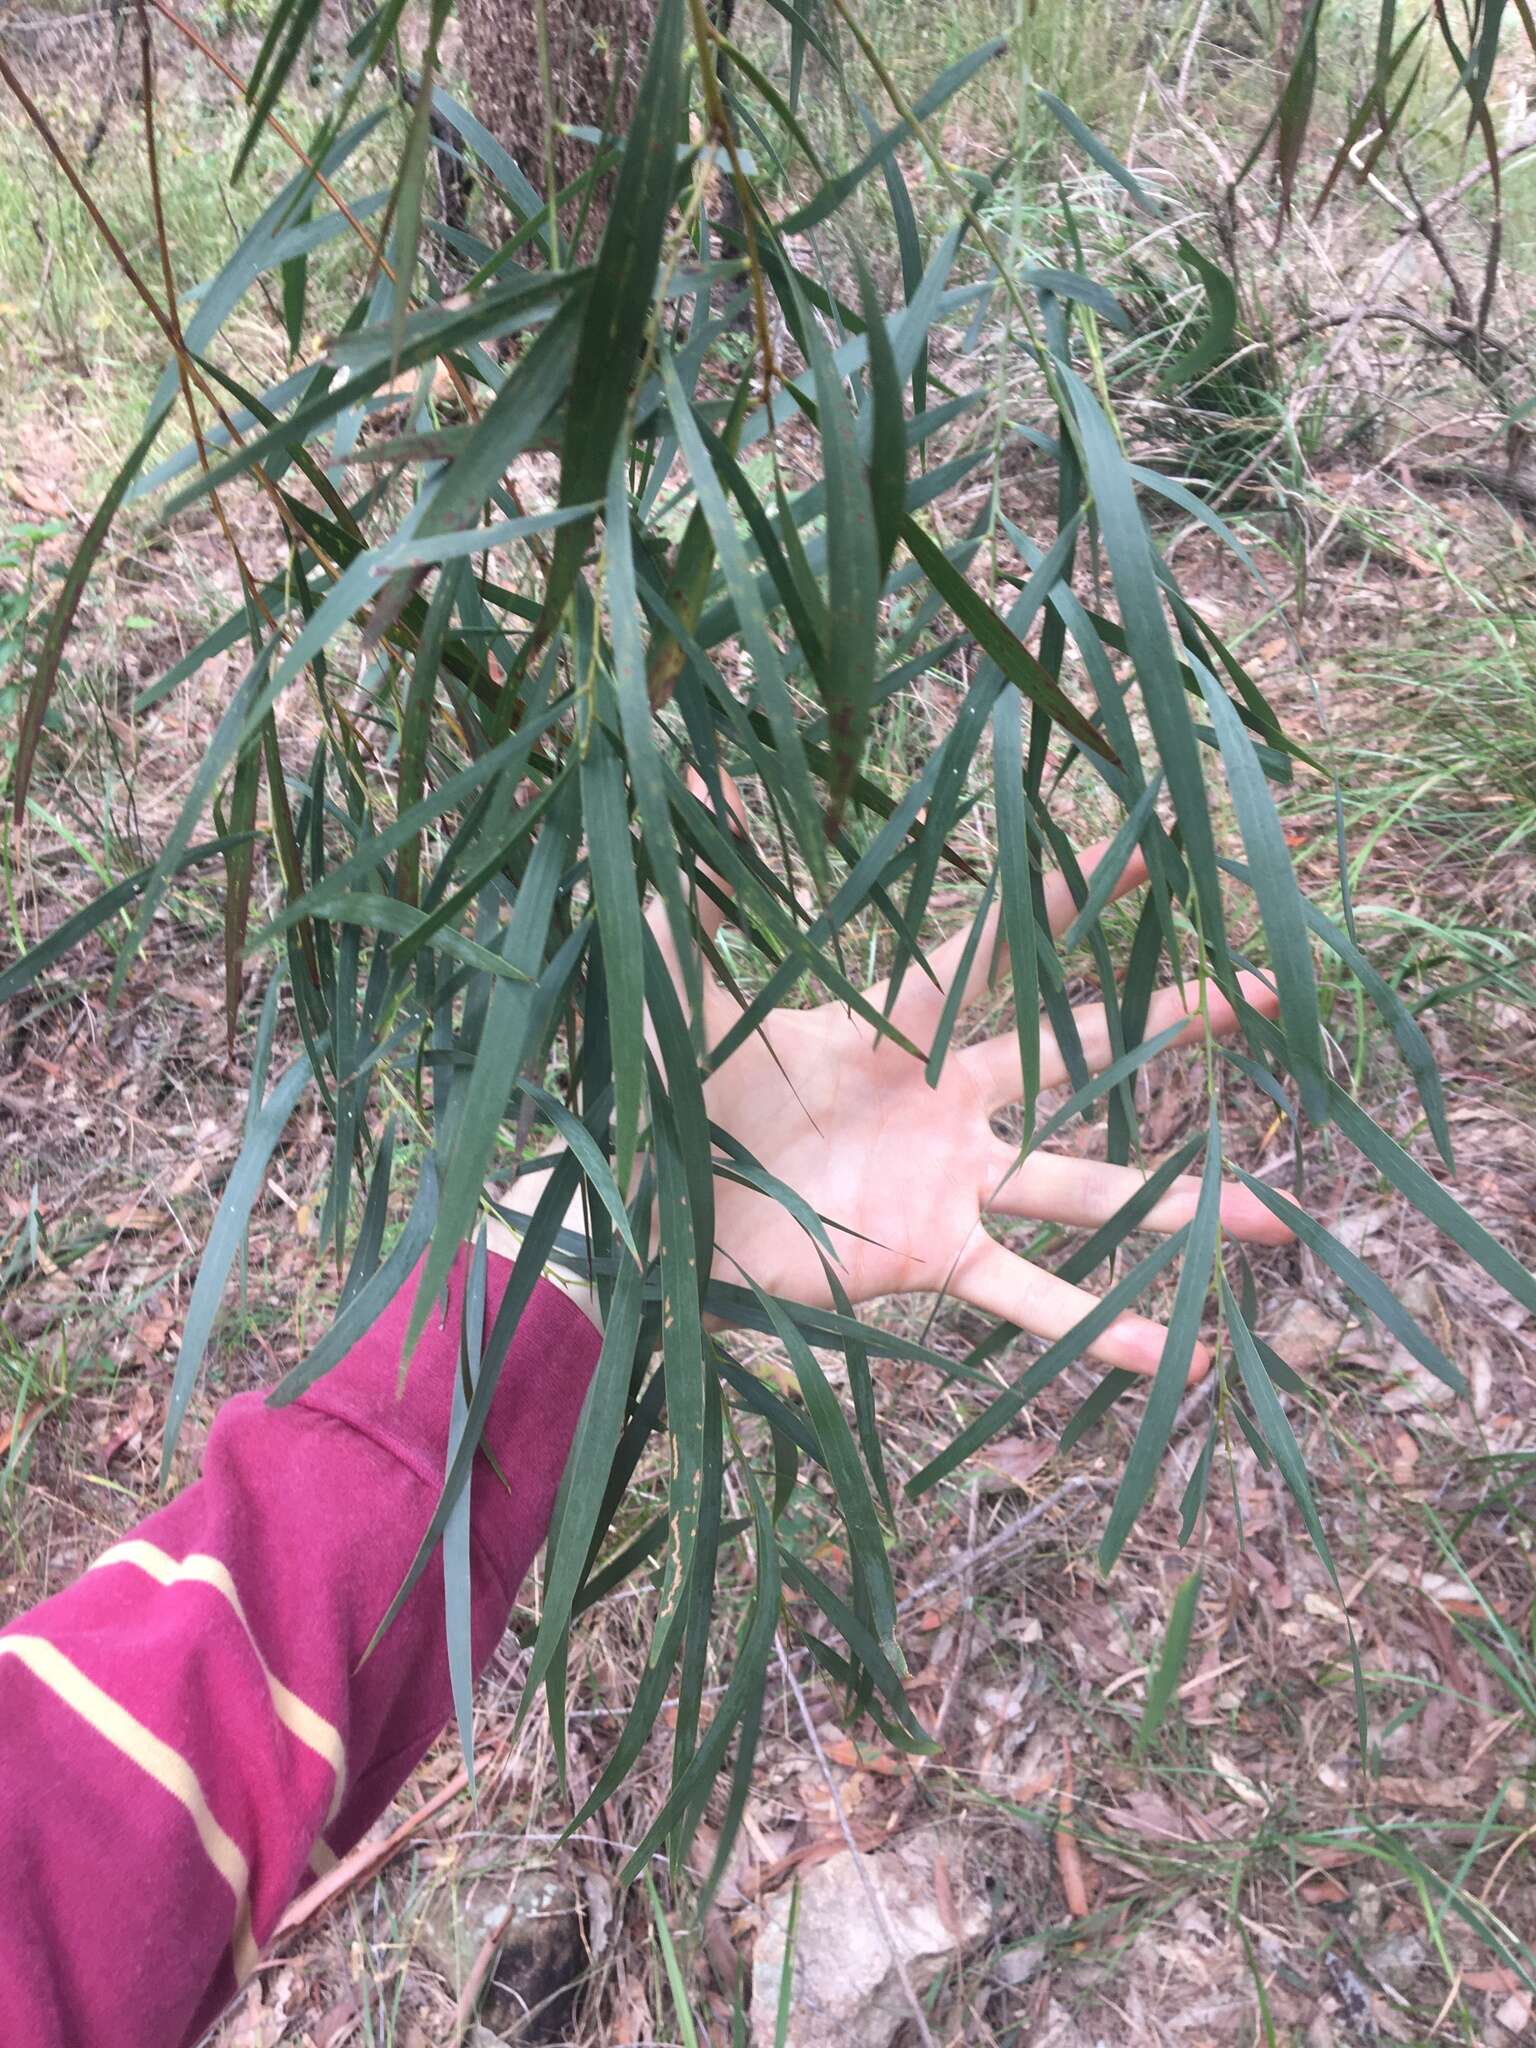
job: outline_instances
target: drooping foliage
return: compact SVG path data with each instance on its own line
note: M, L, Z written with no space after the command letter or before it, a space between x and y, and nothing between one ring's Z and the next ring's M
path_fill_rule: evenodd
M1203 1164L1207 1195L1180 1241L1171 1339L1104 1534L1105 1564L1123 1548L1160 1470L1204 1310L1217 1303L1228 1359L1184 1515L1194 1528L1228 1419L1274 1460L1326 1555L1285 1404L1299 1383L1256 1334L1252 1277L1225 1272L1216 1203L1224 1090L1253 1091L1311 1147L1345 1145L1529 1308L1536 1282L1352 1096L1329 1052L1315 963L1356 978L1399 1051L1446 1169L1454 1168L1442 1090L1424 1034L1356 941L1298 888L1273 791L1317 769L1163 558L1158 514L1170 498L1242 553L1216 514L1125 453L1098 344L1126 315L1082 261L1020 266L995 231L999 182L948 168L933 129L1005 45L976 49L908 106L842 1L771 0L784 34L777 71L729 43L699 0L662 0L624 131L584 133L587 169L554 195L451 96L438 64L447 8L432 0L405 118L383 129L402 0L358 30L339 103L233 255L182 313L160 302L170 357L143 433L64 583L20 734L14 796L22 800L74 610L124 499L157 493L165 513L258 491L285 543L276 574L242 570L241 603L140 698L151 703L229 653L242 671L159 858L0 975L0 996L24 990L82 934L123 912L119 982L175 876L222 861L231 1030L253 955L268 963L245 1148L225 1188L187 1313L165 1440L169 1458L266 1165L301 1099L317 1093L334 1139L322 1233L346 1277L334 1323L274 1397L286 1401L328 1369L423 1256L417 1331L518 1132L550 1131L566 1149L516 1188L523 1247L493 1331L470 1319L450 1463L411 1580L446 1550L452 1665L467 1701L465 1490L508 1332L550 1258L590 1270L605 1302L604 1347L555 1516L532 1672L561 1730L572 1621L615 1583L650 1574L658 1606L652 1658L588 1812L629 1770L670 1692L679 1692L673 1787L634 1858L688 1843L719 1773L730 1779L723 1846L745 1797L764 1687L781 1624L897 1745L927 1744L903 1689L884 1545L895 1514L880 1453L879 1357L918 1360L953 1383L967 1421L906 1489L919 1503L1081 1353L1083 1331L1019 1364L999 1326L962 1359L869 1323L713 1281L697 988L672 996L642 904L656 897L685 956L708 872L733 888L743 1017L716 1059L804 986L858 1003L849 947L916 974L942 889L1001 902L1020 1014L1044 1008L1074 1064L1067 984L1080 956L1102 979L1116 1058L1048 1124L1099 1116L1111 1160L1141 1159L1135 1090L1151 990L1169 975L1206 977L1240 1009L1242 1039L1210 1053L1211 1116L1175 1167ZM1029 364L1042 408L1016 430L1054 474L1055 520L1026 533L995 483L1013 427L955 367L984 322ZM1244 1175L1367 1310L1452 1385L1456 1369L1364 1263L1286 1196ZM851 48L888 96L861 157L824 162L807 77L833 77ZM294 348L286 376L253 392L222 366L217 341L235 307L276 283ZM1204 330L1160 372L1167 393L1207 377L1232 345L1236 298L1218 252L1182 239L1177 258L1206 295ZM328 348L304 354L306 267L322 245L351 234L372 254L362 290ZM1060 100L1032 89L1026 111L1151 223L1163 204ZM431 214L431 156L456 151L512 227L496 247ZM895 771L879 739L939 669L963 682L938 744L910 774ZM1319 0L1306 15L1271 128L1288 206L1312 96ZM272 119L315 0L279 0L248 89L253 133ZM1131 1301L1168 1259L1115 1271L1143 1199L1071 1255L1070 1275ZM804 1398L790 1402L706 1331L711 1306L780 1338ZM1120 828L1091 891L1076 871L1062 809L1086 781ZM790 1508L803 1465L839 1509L845 1568L804 1546ZM1125 960L1112 956L1104 922L1111 883L1139 846L1152 876ZM1501 9L1484 0L1458 72L1474 124L1483 120ZM637 1527L627 1489L653 1436L669 1435L667 1507ZM885 295L839 231L885 208L896 258ZM755 1590L726 1643L713 1593L728 1549L750 1558ZM724 772L747 785L774 858L722 831ZM1059 863L1075 881L1081 913L1060 947L1042 917L1042 872ZM286 691L310 691L319 735L298 755L276 716ZM1250 950L1279 987L1277 1024L1251 1010L1237 982ZM1403 42L1388 22L1368 103L1386 112ZM975 805L995 812L990 873L960 844ZM179 406L198 426L183 450L149 467L156 438ZM399 138L388 180L342 197L391 131ZM1072 1424L1074 1436L1132 1388L1109 1373ZM916 161L945 212L924 231L906 177ZM1024 1143L1045 1128L1025 1043ZM822 1374L810 1346L845 1353L847 1401ZM570 1240L561 1219L585 1182L590 1242ZM704 1717L701 1689L718 1660L725 1688ZM468 285L444 303L445 256ZM651 1050L642 1020L669 1005Z

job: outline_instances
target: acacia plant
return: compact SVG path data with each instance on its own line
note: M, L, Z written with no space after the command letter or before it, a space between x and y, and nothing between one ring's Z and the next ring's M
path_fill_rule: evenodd
M905 1514L1081 1355L1099 1319L1022 1360L1002 1322L959 1358L851 1314L828 1260L829 1311L712 1278L712 1172L771 1194L827 1254L826 1223L708 1122L704 1075L809 990L899 1040L853 963L877 961L891 993L925 972L939 894L970 901L972 945L997 900L1020 1030L1023 1153L1091 1118L1110 1161L1142 1163L1135 1077L1170 1034L1145 1031L1156 984L1194 978L1236 1006L1239 1038L1206 1046L1206 1127L1062 1267L1103 1287L1106 1318L1177 1269L1171 1330L1103 1536L1108 1568L1151 1494L1208 1305L1218 1328L1218 1392L1183 1511L1190 1537L1228 1429L1276 1463L1326 1557L1285 1402L1303 1388L1257 1334L1253 1275L1218 1230L1222 1103L1248 1090L1309 1148L1356 1147L1375 1175L1530 1308L1536 1281L1353 1096L1320 1011L1317 959L1356 983L1396 1044L1447 1172L1454 1164L1440 1081L1420 1027L1356 942L1297 886L1272 789L1323 772L1178 582L1157 541L1169 503L1243 555L1223 521L1179 482L1135 462L1118 435L1100 340L1126 320L1062 209L1060 263L1021 261L993 179L949 167L931 124L1006 46L980 47L908 104L847 1L771 0L777 55L735 44L700 0L661 0L626 124L579 131L586 167L557 193L454 100L438 70L448 0L430 0L401 112L400 0L355 32L338 103L223 269L179 309L173 250L140 288L170 352L148 419L63 582L20 730L13 794L21 805L75 608L124 499L158 492L164 516L211 504L240 571L241 603L139 699L151 704L227 653L241 672L160 854L0 975L0 995L24 989L85 931L119 919L115 989L179 873L222 862L231 1041L252 958L264 964L245 1144L217 1211L187 1312L164 1438L169 1461L268 1162L302 1098L319 1095L333 1147L321 1232L344 1278L334 1323L272 1397L283 1403L330 1368L422 1258L413 1340L509 1151L539 1164L514 1187L523 1243L493 1332L465 1325L465 1390L439 1504L411 1572L447 1568L450 1656L468 1721L466 1487L507 1334L551 1258L589 1270L606 1307L603 1349L557 1509L527 1697L542 1682L560 1735L572 1619L615 1583L638 1575L656 1606L650 1661L591 1807L629 1770L670 1691L679 1690L672 1787L634 1865L661 1839L685 1847L720 1772L729 1770L723 1843L748 1787L763 1690L781 1628L899 1744L926 1741L905 1697L887 1540L898 1515L883 1457L879 1357L919 1361L950 1382L965 1425L905 1486ZM1027 87L1025 115L1108 180L1124 212L1169 233L1206 306L1197 334L1161 375L1172 397L1234 346L1235 291L1221 261L1051 93ZM1457 1369L1371 1270L1291 1197L1236 1171L1430 1371L1459 1388ZM704 949L744 1005L722 1042L706 1047L696 975L675 996L645 904L686 963L724 880L733 899L731 944ZM218 348L232 310L272 280L290 332L291 368L267 390L244 389ZM339 236L361 240L367 276L329 345L305 349L307 263ZM270 125L319 0L279 0L250 80L251 137ZM865 153L834 170L805 80L833 80L851 53L870 92ZM1194 1167L1208 1196L1156 1256L1116 1267L1156 1188ZM910 770L880 739L936 671L959 699L935 747ZM471 166L499 244L431 216L432 157L446 148ZM1313 0L1272 125L1287 199L1310 107ZM1054 473L1055 520L1029 532L1010 514L1000 455L1018 438ZM1102 982L1113 1058L1090 1077L1066 996L1082 964ZM709 1312L780 1337L800 1398L739 1364ZM285 546L275 574L248 566L227 507L255 493ZM836 1502L846 1569L830 1568L786 1507L802 1491ZM1104 921L1114 884L1139 853L1151 879L1121 960ZM667 1506L639 1526L625 1496L653 1436L666 1437ZM1478 116L1502 10L1487 0L1457 81ZM1089 886L1062 823L1085 799L1114 833ZM1063 1052L1069 1097L1045 1115L1033 1018L1043 1011ZM721 1617L715 1586L734 1548L756 1587L737 1622ZM1078 908L1060 944L1044 912L1046 872L1061 867ZM1108 1371L1069 1425L1074 1437L1137 1385ZM885 291L855 255L880 218L894 252ZM963 342L985 331L1006 377L968 379ZM904 167L919 161L946 218L921 223ZM1245 1000L1241 968L1273 977L1277 1022ZM156 442L178 409L192 424L187 446L150 467ZM302 686L312 708L301 753L278 707ZM754 831L727 829L726 774L746 790ZM355 191L356 166L376 166L395 122L391 176ZM956 1018L947 1004L926 1067L941 1077ZM1372 93L1386 110L1395 52L1390 24ZM150 205L156 194L152 88L144 97ZM589 1227L579 1240L561 1222L581 1188ZM700 1711L708 1671L728 1674L712 1716ZM844 1354L846 1398L812 1348Z

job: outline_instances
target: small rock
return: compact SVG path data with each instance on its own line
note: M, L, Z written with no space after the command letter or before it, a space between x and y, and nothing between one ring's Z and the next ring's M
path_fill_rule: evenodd
M485 1867L458 1876L440 1888L424 1911L417 1938L425 1958L441 1973L455 1999L461 1995L486 1941L495 1938L499 1947L479 2006L477 2035L527 2048L569 2039L577 1993L587 1966L581 1902L571 1883L553 1868L533 1866L509 1874L505 1868Z
M1525 1993L1514 1993L1500 2005L1495 2016L1497 2023L1516 2039L1523 2035L1531 2019L1531 2004Z
M1043 1943L1025 1941L1011 1946L996 1956L991 1962L991 1972L996 1979L1011 1988L1016 1988L1030 1981L1046 1962L1047 1951Z
M1103 2048L1102 2040L1084 2027L1065 2005L1052 1999L1037 2029L1030 2037L1030 2048Z
M866 1856L844 1851L809 1869L802 1878L793 1963L793 1984L785 2048L886 2048L910 2013L890 1947L893 1943L915 1994L921 1997L947 1961L980 1941L991 1922L988 1904L964 1883L963 1852L957 1836L927 1828ZM770 1896L757 1938L753 1967L754 2033L760 2044L773 2041L780 1995L791 1894L787 1888ZM879 1899L883 1915L874 1910L869 1892Z
M1286 1306L1268 1339L1274 1350L1295 1370L1303 1373L1327 1363L1335 1355L1346 1326L1316 1302L1306 1297L1298 1297Z
M1425 1943L1418 1935L1411 1932L1393 1933L1365 1952L1364 1959L1375 1977L1397 1992L1407 1992L1420 1971L1428 1966L1429 1959Z

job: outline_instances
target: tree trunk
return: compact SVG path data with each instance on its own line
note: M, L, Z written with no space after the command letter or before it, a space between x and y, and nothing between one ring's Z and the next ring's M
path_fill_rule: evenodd
M622 133L627 127L654 20L655 0L545 0L554 122ZM461 0L459 13L464 35L472 111L542 193L547 187L546 124L539 51L539 0ZM592 162L593 145L558 133L552 139L557 190L581 175ZM604 193L599 190L589 210L583 240L589 249L604 218ZM561 225L568 235L580 211L579 202L565 208Z

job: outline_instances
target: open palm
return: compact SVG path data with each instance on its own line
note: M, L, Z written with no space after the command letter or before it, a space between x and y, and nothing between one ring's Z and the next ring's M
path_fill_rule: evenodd
M834 1000L805 1010L778 1009L705 1082L709 1118L826 1218L845 1291L854 1304L898 1292L945 1293L1049 1341L1062 1337L1092 1309L1095 1297L1000 1245L985 1227L985 1217L1028 1218L1089 1230L1108 1220L1143 1183L1138 1169L1036 1149L1024 1157L992 1132L991 1117L1021 1095L1017 1031L948 1052L935 1087L925 1077L924 1064ZM714 1277L728 1282L749 1278L771 1294L815 1306L832 1306L821 1255L804 1229L781 1203L736 1181L716 1177ZM936 982L915 971L908 974L888 1011L896 1028L926 1054L938 1029L948 986L963 964L964 933L929 956ZM1087 1349L1106 1364L1143 1373L1155 1372L1166 1336L1162 1324L1128 1312L1114 1321ZM1212 988L1202 1013L1196 989L1169 988L1154 996L1146 1024L1149 1037L1187 1018L1184 1039L1235 1028L1235 1014ZM1226 1188L1222 1199L1222 1225L1240 1239L1274 1244L1289 1238L1284 1225L1243 1188ZM1169 1233L1191 1220L1200 1183L1176 1179L1149 1213L1144 1228ZM1103 1005L1086 1004L1074 1012L1087 1064L1101 1072L1113 1058ZM704 1021L709 1045L720 1042L740 1014L734 998L706 971ZM996 914L975 950L964 1003L985 991L997 937ZM1055 1087L1068 1077L1054 1034L1040 1021L1040 1086ZM1057 874L1045 884L1052 929L1060 934L1075 912L1068 884ZM1257 1008L1273 1013L1274 997L1257 976L1244 977L1244 993ZM1116 894L1144 882L1145 869L1132 862ZM881 982L868 991L872 1006L885 1010L888 988ZM653 931L671 957L665 920L653 913ZM1197 1378L1210 1364L1202 1348L1191 1368ZM1086 873L1104 849L1083 858Z

